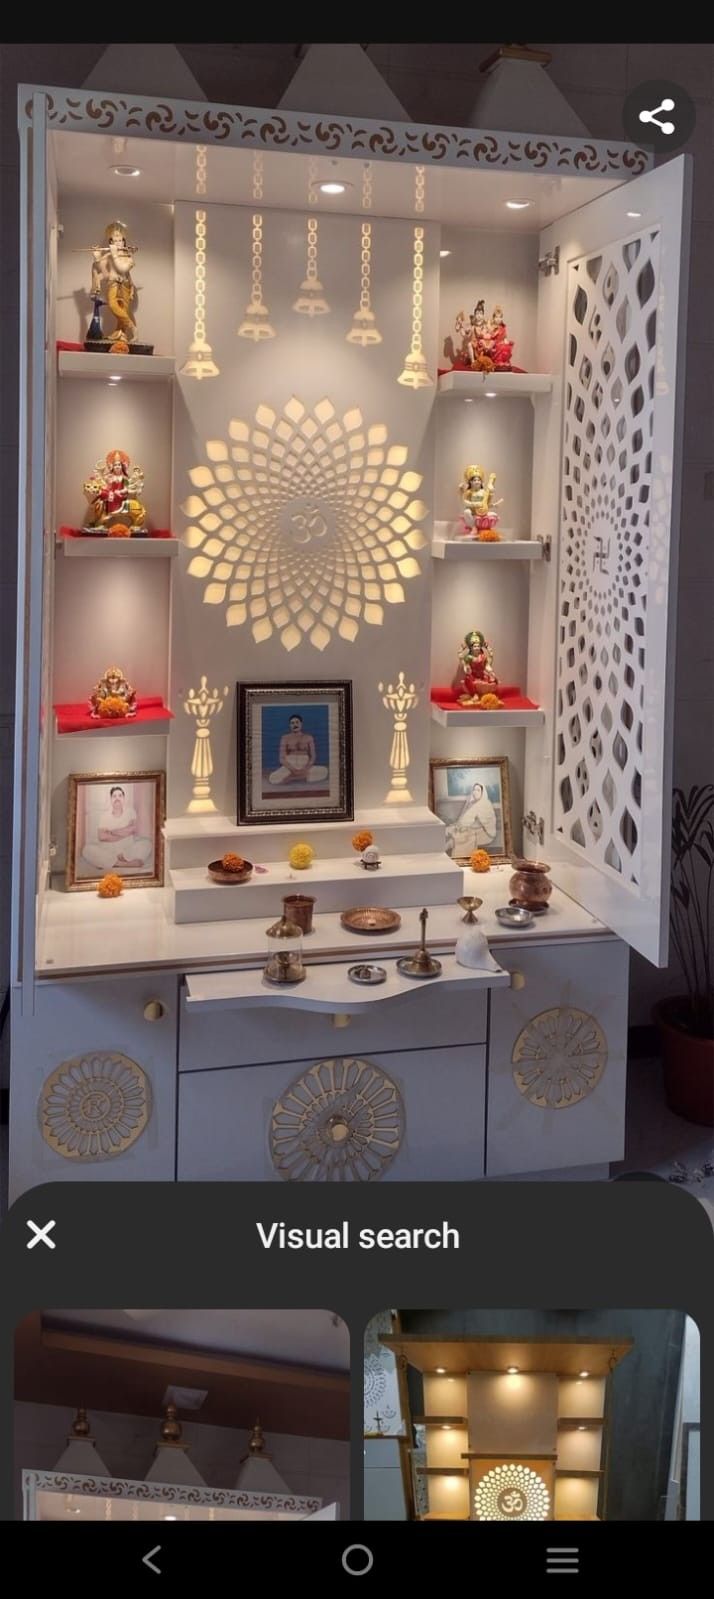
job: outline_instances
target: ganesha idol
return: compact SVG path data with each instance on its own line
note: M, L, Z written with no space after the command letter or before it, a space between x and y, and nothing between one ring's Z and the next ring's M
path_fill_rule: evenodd
M83 485L84 494L90 503L90 509L82 531L90 535L121 537L146 534L147 512L139 496L143 492L144 474L140 467L131 465L128 455L118 450L111 450L103 461L97 463L91 476Z

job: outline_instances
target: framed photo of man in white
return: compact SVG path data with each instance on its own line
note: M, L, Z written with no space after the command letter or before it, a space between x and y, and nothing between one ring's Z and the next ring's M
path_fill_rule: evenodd
M162 829L165 812L165 775L163 771L133 773L71 774L69 778L66 886L69 890L94 889L107 874L119 876L126 888L162 886L164 878L163 838Z
M432 810L446 825L445 850L455 861L467 863L475 850L485 850L495 864L509 859L513 850L508 764L506 757L483 757L471 759L448 759L433 758L430 763L430 801Z
M353 813L352 717L350 682L305 684L238 685L239 725L238 760L238 824L352 819Z

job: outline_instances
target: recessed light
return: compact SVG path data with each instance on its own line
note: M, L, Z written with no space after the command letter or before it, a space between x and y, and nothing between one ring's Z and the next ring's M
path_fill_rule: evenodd
M516 1365L512 1365L506 1368L506 1373L510 1375L519 1374L519 1369Z
M474 397L465 397L464 399L464 403L466 404L470 404L474 403L473 398Z
M442 1424L442 1430L451 1430L451 1425L449 1424Z
M587 1430L587 1426L584 1424L580 1424L577 1430L583 1431Z
M441 258L449 257L452 253L450 249L441 249L439 253Z
M442 1375L446 1373L446 1368L440 1366L435 1369L436 1374Z
M530 207L533 203L529 200L510 200L505 202L506 208L514 211L518 211Z
M485 391L485 398L493 398L497 397L497 391Z
M331 196L339 195L344 193L346 189L346 184L338 181L330 180L319 184L319 188L321 193Z
M141 173L141 169L132 165L121 164L113 166L112 169L116 176L133 178L138 177Z
M639 211L628 210L626 214L628 218L637 219L641 218L642 213Z
M178 1518L174 1515L165 1515L161 1518L166 1521L176 1521Z
M590 1374L588 1370L582 1370L578 1373L579 1379L584 1379L589 1378Z

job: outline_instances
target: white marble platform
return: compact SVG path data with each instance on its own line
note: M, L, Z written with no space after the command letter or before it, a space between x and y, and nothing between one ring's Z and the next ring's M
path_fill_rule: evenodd
M383 854L391 856L444 852L445 825L425 806L398 806L394 805L357 813L351 821L237 826L230 818L220 814L188 815L167 819L164 829L168 865L172 868L202 865L230 850L236 851L254 863L286 862L290 846L298 841L310 843L318 856L357 860L351 841L356 832L368 829Z
M196 974L187 979L186 1005L192 1011L201 1011L263 1006L320 1012L359 1014L437 983L441 995L445 989L481 989L511 986L511 973L501 970L463 968L452 955L442 958L442 972L433 979L413 979L399 973L394 956L390 960L385 953L379 962L387 971L386 981L373 987L360 987L347 976L347 966L331 964L310 966L307 980L300 984L282 987L265 983L260 970Z
M384 907L453 904L463 892L463 870L442 853L386 857L379 870L367 873L353 854L353 859L317 859L308 870L292 870L286 861L275 862L260 875L255 873L246 883L235 885L214 883L203 866L170 870L169 878L173 896L173 915L177 923L281 916L283 896L296 892L313 895L320 913L340 912L351 907L374 905Z

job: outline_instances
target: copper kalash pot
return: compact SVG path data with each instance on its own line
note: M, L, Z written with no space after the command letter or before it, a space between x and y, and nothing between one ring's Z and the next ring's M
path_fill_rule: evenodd
M550 871L550 867L547 863L520 858L515 858L512 863L515 869L509 884L511 903L534 912L545 910L554 888L547 875Z

